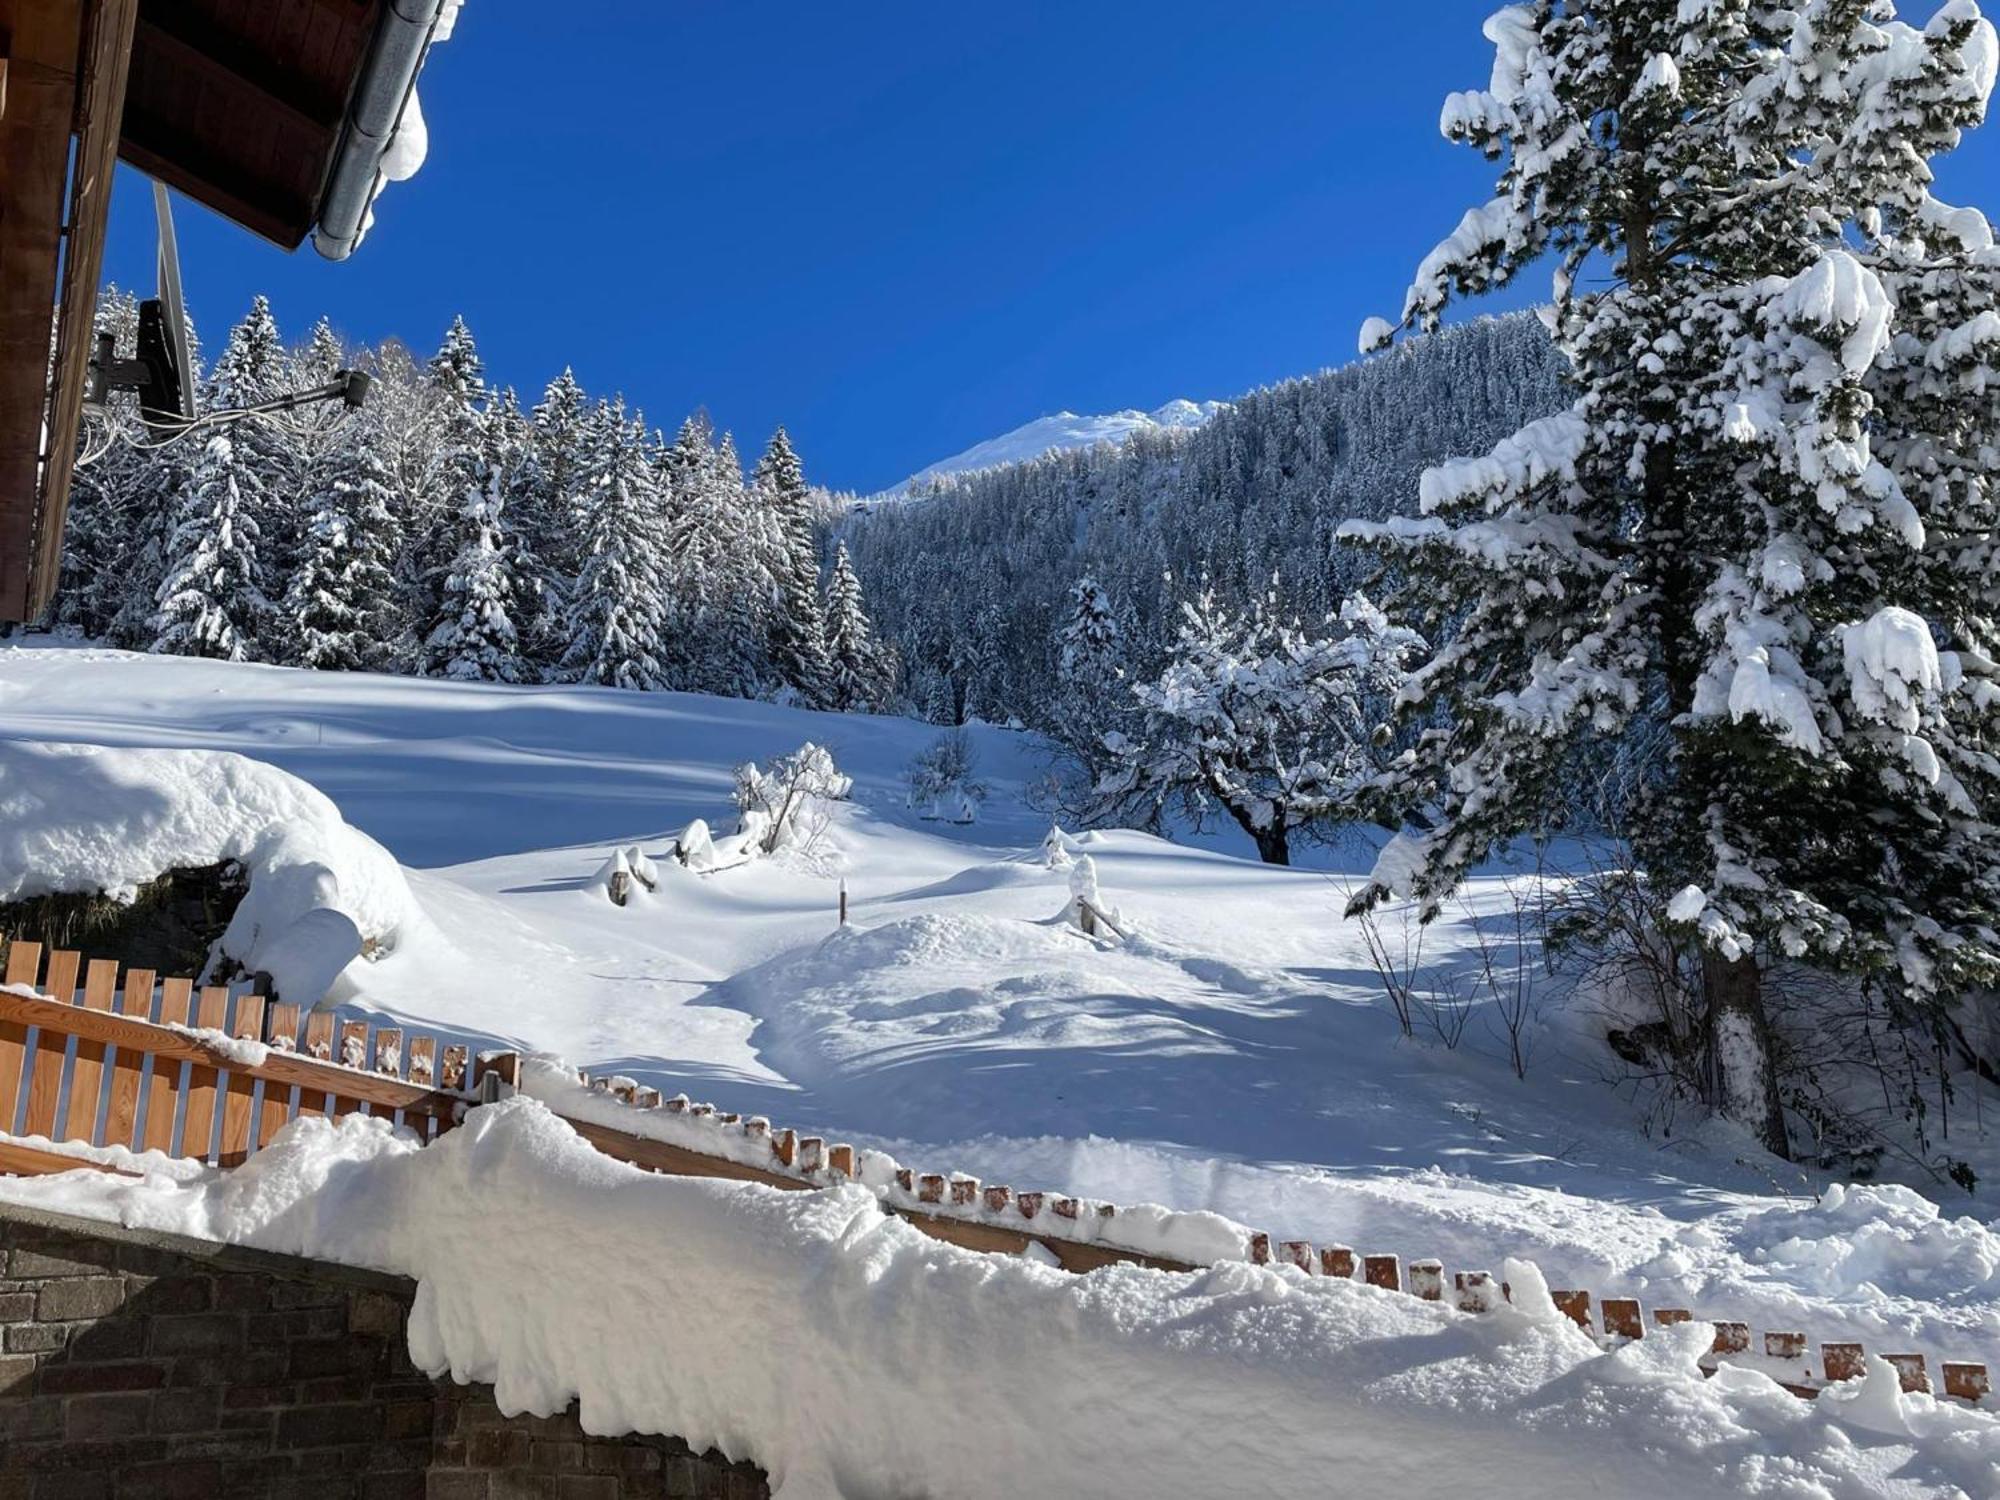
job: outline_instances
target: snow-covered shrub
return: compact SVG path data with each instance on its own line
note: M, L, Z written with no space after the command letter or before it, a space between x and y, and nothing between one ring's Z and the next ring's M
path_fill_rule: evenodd
M736 768L735 801L739 814L739 832L746 847L767 855L789 845L809 850L824 827L827 815L825 804L849 799L852 779L838 770L829 751L810 742L791 754L773 759L767 771L750 762Z
M682 865L691 870L704 871L713 868L716 857L710 830L705 820L697 818L690 823L676 841L674 856Z
M927 820L947 819L961 824L976 821L978 808L987 795L987 787L977 779L977 751L968 733L962 728L943 733L915 757L905 772L909 805Z

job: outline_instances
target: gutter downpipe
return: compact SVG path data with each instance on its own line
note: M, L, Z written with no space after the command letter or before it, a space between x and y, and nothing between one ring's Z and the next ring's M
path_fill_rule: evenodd
M360 241L370 206L381 184L380 163L406 110L446 0L388 0L349 109L312 240L317 251L328 260L344 261Z

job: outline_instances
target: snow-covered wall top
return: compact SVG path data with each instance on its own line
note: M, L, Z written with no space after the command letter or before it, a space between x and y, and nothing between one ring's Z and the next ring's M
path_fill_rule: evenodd
M310 1004L327 986L326 918L308 915L335 911L349 918L360 939L390 947L418 912L400 868L376 842L346 824L334 804L315 788L267 764L229 752L124 748L0 741L0 903L53 893L102 892L120 900L169 870L236 861L244 867L250 888L221 941L223 952L249 969L271 972L281 993Z

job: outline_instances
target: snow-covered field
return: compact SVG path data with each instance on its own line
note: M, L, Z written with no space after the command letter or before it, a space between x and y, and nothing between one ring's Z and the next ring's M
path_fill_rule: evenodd
M0 646L0 739L235 749L303 778L406 867L411 903L388 955L348 970L349 1004L480 1044L515 1043L893 1153L917 1166L1125 1201L1211 1209L1276 1234L1496 1270L1507 1255L1536 1260L1551 1281L1897 1349L1979 1360L2000 1354L2000 1231L1988 1196L1937 1204L1902 1186L1837 1189L1716 1130L1647 1137L1582 1020L1551 1004L1523 1083L1514 1077L1486 1017L1476 1012L1458 1049L1400 1040L1342 896L1369 864L1369 849L1316 851L1325 868L1269 870L1220 837L1175 844L1128 832L1077 838L1133 940L1100 946L1061 922L1069 876L1040 857L1049 822L1028 801L1045 768L1029 736L975 729L989 800L975 825L924 822L906 807L900 773L938 731L910 720L813 714L757 703L579 688L515 689L199 662L37 642ZM807 739L826 745L856 785L813 849L700 876L664 864L661 890L617 910L591 882L613 847L636 843L658 860L693 817L728 827L732 765L792 751ZM1507 878L1493 871L1426 946L1432 959L1469 965L1468 922L1512 941ZM0 819L25 816L12 786L0 751ZM854 920L836 926L843 879Z

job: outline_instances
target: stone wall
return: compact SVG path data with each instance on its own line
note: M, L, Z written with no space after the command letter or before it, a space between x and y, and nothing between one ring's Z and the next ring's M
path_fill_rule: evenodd
M768 1493L762 1472L665 1437L600 1438L583 1434L572 1412L548 1419L503 1417L487 1388L431 1380L409 1365L404 1328L414 1288L405 1280L304 1260L101 1226L41 1213L0 1207L0 1500L212 1500L235 1496L280 1500L627 1500L637 1497L754 1500Z

